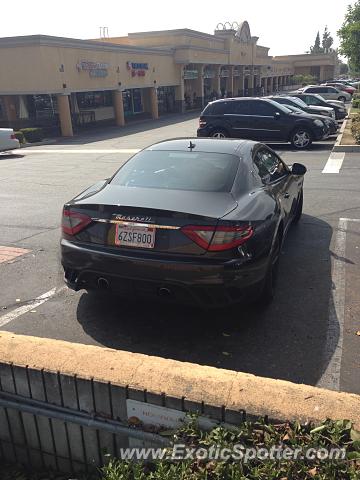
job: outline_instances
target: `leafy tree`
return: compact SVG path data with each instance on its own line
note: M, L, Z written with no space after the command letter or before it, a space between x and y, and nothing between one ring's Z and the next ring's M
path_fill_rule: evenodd
M310 47L310 53L313 54L317 54L322 53L322 50L320 44L320 34L318 30L315 40L314 45Z
M360 71L360 0L357 0L353 5L349 5L347 11L342 28L338 31L338 35L340 38L340 53L348 58L351 71Z
M332 51L331 47L334 41L326 25L325 27L322 40L322 53L328 53Z
M317 33L315 40L314 45L310 47L310 54L320 54L329 53L333 51L332 46L333 42L333 38L328 30L327 26L325 26L324 32L321 41L319 30Z

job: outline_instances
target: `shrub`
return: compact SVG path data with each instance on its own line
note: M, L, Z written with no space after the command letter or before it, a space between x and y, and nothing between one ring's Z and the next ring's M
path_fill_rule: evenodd
M356 108L360 108L360 98L357 98L353 100L353 107Z
M24 144L26 140L25 141L25 137L23 133L24 132L19 131L15 131L17 132L14 132L16 138L19 140L20 144Z
M360 118L359 121L356 121L352 120L351 132L357 144L360 144Z
M224 426L214 427L210 432L202 432L196 423L190 423L175 431L167 431L170 442L187 447L194 452L214 451L221 446L231 451L236 445L252 449L254 455L248 461L232 458L215 460L187 457L181 461L171 460L171 447L169 447L170 459L155 460L148 462L119 460L110 457L108 464L101 469L103 480L170 480L180 479L203 480L283 479L306 480L313 478L331 480L358 480L360 451L359 432L352 429L351 423L345 420L336 422L328 420L315 428L313 424L301 425L296 422L273 425L262 422L246 422L228 429ZM316 450L329 451L333 448L342 448L345 456L342 460L331 460L323 461L320 456L311 461L304 458L292 459L281 458L277 459L261 459L255 457L255 451L270 451L272 447L290 451L297 449L303 453Z
M31 143L40 142L42 141L44 137L43 132L41 128L23 128L25 129L20 129L20 130L24 135L27 142Z

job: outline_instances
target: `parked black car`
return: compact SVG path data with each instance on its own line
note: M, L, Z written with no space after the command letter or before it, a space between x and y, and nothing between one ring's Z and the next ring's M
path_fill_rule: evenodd
M313 140L320 140L328 136L328 130L325 124L318 119L311 119L306 115L299 115L295 114L285 106L268 99L252 97L248 98L235 98L218 100L208 104L202 112L199 120L198 137L205 137L224 138L228 137L277 142L281 141L290 142L296 149L303 149L309 147Z
M333 108L329 106L325 107L326 106L310 106L297 97L291 96L279 95L275 95L277 96L273 96L265 97L271 99L279 103L286 105L291 105L300 109L306 113L311 114L324 116L329 117L335 119L335 113Z
M329 130L330 135L334 135L338 130L338 123L334 118L316 113L312 113L318 111L313 107L309 107L303 102L299 99L295 97L283 97L281 96L277 97L269 97L274 101L283 104L293 112L299 114L307 114L311 118L315 119L317 118L325 123ZM302 106L305 105L305 107ZM334 110L331 111L334 112Z
M301 94L296 92L294 93L289 93L289 95L299 98L304 101L307 105L312 106L327 106L332 107L335 111L335 116L336 120L340 120L344 119L347 115L347 110L343 102L334 100L325 100L321 95L315 94Z
M66 284L74 290L85 289L91 292L104 289L130 298L134 296L210 306L219 306L255 297L267 304L273 297L281 246L291 223L299 221L302 211L305 167L297 162L288 167L276 153L264 144L243 140L224 140L190 138L171 140L152 145L136 154L122 166L111 179L99 182L66 204L63 210L61 252Z

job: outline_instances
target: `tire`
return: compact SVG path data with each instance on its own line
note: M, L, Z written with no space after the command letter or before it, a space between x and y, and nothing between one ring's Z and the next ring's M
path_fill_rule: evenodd
M219 139L228 138L229 136L226 130L220 128L218 129L214 129L212 133L211 132L211 137Z
M344 96L340 96L338 99L339 101L343 101L345 103L346 102L346 98Z
M264 281L261 293L259 296L257 301L260 307L265 307L270 304L273 300L275 295L275 291L277 282L279 260L281 247L281 243L279 235L277 235L271 256L270 261L266 275Z
M307 129L305 128L299 127L292 132L290 139L292 146L298 150L304 149L309 147L312 143L312 136L311 132Z
M293 223L296 224L298 223L302 215L303 207L303 190L301 190L296 208L295 214L293 219Z

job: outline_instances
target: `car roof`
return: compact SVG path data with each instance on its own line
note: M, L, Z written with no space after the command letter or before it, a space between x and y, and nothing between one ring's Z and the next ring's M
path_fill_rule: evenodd
M217 103L221 103L229 101L244 101L257 100L268 101L268 99L264 97L258 97L255 96L251 97L235 97L219 99L208 103L208 105Z
M191 150L195 152L197 151L213 153L222 153L235 155L239 155L252 148L260 142L240 139L217 139L193 137L185 137L183 138L176 138L163 141L153 144L143 150L162 150L189 151L190 143L195 146Z

